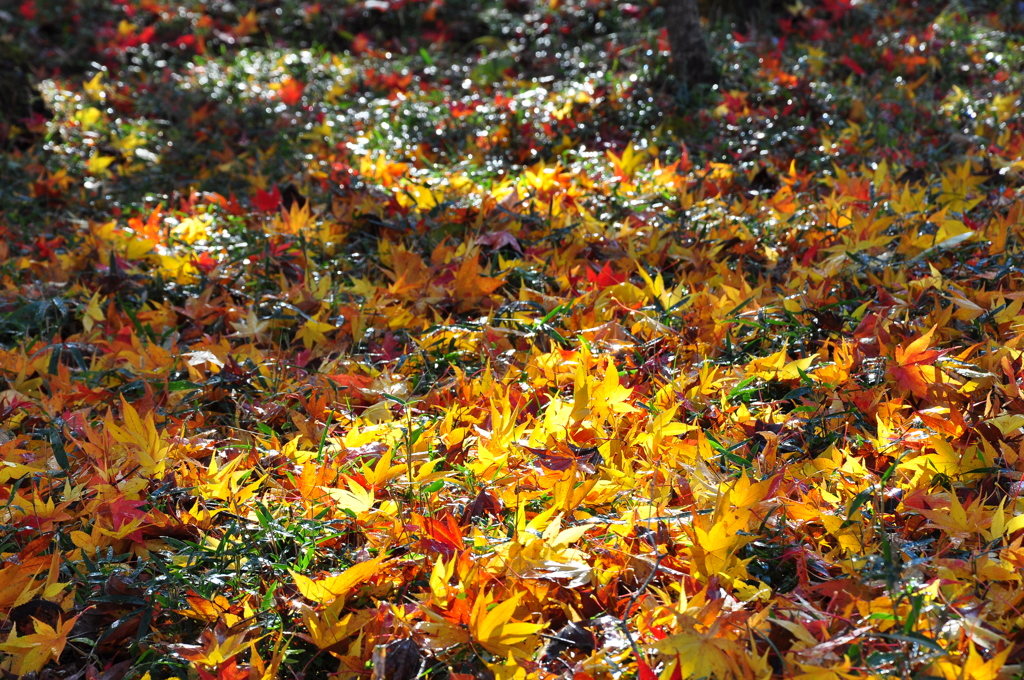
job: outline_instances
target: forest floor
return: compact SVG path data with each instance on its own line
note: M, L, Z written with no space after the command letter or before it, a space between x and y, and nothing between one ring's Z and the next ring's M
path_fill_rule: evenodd
M1024 7L1012 2L801 1L748 27L708 26L722 83L690 91L672 78L659 7L606 0L354 0L348 3L29 0L0 10L2 77L32 72L43 98L0 124L0 670L42 680L338 678L409 679L935 678L977 680L1020 677L1024 658Z

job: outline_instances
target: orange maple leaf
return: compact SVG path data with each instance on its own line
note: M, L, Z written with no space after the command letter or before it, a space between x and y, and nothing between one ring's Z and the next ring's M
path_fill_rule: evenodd
M928 396L929 386L947 381L947 376L939 369L933 366L934 362L946 352L930 349L932 337L937 327L934 327L905 347L897 347L895 351L896 366L890 369L898 387L902 390L908 391L920 398Z

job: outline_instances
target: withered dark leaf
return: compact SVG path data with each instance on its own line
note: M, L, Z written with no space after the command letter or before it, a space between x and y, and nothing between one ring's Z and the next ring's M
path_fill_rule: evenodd
M384 645L379 645L374 649L372 661L373 667L373 680L413 680L419 675L423 661L423 655L417 643L410 638L395 640Z
M55 603L39 598L35 598L27 602L11 609L9 615L9 620L15 625L18 635L22 636L31 634L35 632L34 621L38 621L56 629L63 614L61 607Z
M286 184L280 191L281 203L285 210L291 210L293 205L297 205L300 209L305 207L308 200L293 184Z
M594 633L583 624L578 622L569 622L548 639L548 643L541 658L541 662L550 662L566 651L574 650L583 654L589 654L596 649L596 639Z
M475 518L487 515L496 516L500 515L502 508L500 500L492 493L485 489L481 489L474 500L467 506L462 518L462 524L467 524Z

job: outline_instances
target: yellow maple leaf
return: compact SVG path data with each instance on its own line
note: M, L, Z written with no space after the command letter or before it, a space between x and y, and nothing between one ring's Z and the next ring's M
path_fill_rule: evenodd
M90 175L101 177L109 174L108 168L117 158L112 156L93 155L87 162L87 170Z
M628 402L634 391L620 384L619 374L613 361L609 360L604 380L593 390L593 397L591 401L593 410L599 415L622 414L635 412L639 410Z
M513 648L545 627L545 624L539 624L520 622L513 622L511 618L524 594L519 593L498 603L494 593L478 596L475 602L470 616L469 629L473 639L491 653L502 656L507 656Z
M860 677L859 675L849 672L853 668L851 663L847 657L842 664L826 667L820 667L807 664L798 663L797 665L801 672L798 674L794 675L794 680L849 680Z
M815 355L790 361L784 348L774 354L751 361L746 367L746 374L769 380L800 380L802 372L806 372L817 358Z
M374 610L363 610L342 615L343 599L339 598L326 608L319 610L305 606L301 608L302 618L307 634L299 636L309 640L321 650L326 650L334 648L366 624L374 614Z
M104 71L98 71L90 80L83 83L83 88L91 99L101 99L104 93L102 81L104 76Z
M102 114L100 110L94 107L88 107L76 112L74 117L81 125L83 130L87 131L98 123L102 116Z
M447 602L449 594L453 589L448 585L454 573L456 563L454 559L447 562L444 561L442 556L438 555L429 579L429 584L432 595L438 601L443 603Z
M964 451L957 451L950 442L940 435L934 435L927 440L933 451L898 463L898 469L916 472L915 481L921 476L930 477L935 474L941 474L951 477L962 475L968 473L972 470L985 467L985 463L977 457L977 448Z
M213 217L209 215L205 215L197 217L190 217L183 220L171 230L171 235L187 244L192 244L200 240L206 239L209 234L208 230L213 221Z
M740 534L748 529L751 513L748 509L733 509L724 511L716 516L713 525L706 529L696 524L693 528L694 536L693 557L694 565L698 571L708 577L714 576L722 571L727 571L736 564L735 552L752 539Z
M704 633L686 632L670 636L656 643L657 650L670 656L670 660L661 678L665 680L674 676L677 669L683 678L754 678L754 672L749 659L750 655L749 650L738 640L715 636L710 632Z
M52 660L58 661L68 641L68 637L78 617L76 616L58 623L56 629L38 620L33 621L34 633L18 637L16 629L12 629L6 642L0 644L0 651L10 655L0 667L18 676L22 676L39 671Z
M132 446L142 472L148 476L160 478L163 474L168 447L164 445L156 429L152 410L142 418L137 410L121 396L124 427L115 423L112 418L107 417L106 426L112 437L120 443Z
M307 349L312 349L315 345L327 344L327 339L326 334L336 329L333 324L321 322L314 316L305 322L296 334L295 338L301 340Z
M90 299L84 312L82 320L83 326L87 332L92 330L96 322L104 321L105 315L101 305L101 300L98 290Z
M382 554L377 557L354 565L340 574L315 581L296 572L289 570L301 594L309 600L319 603L330 603L339 598L343 598L354 588L378 572L381 564L386 558L386 554Z
M983 498L979 497L967 508L963 507L956 493L950 493L950 507L944 511L928 509L920 509L921 513L931 521L928 526L938 528L951 535L968 535L979 532L983 529L991 526L993 519L992 513L984 508Z
M281 232L291 234L297 234L304 229L314 224L313 216L308 202L302 203L295 201L288 210L282 209L281 214L274 220L274 227Z
M176 653L189 660L207 666L216 666L229 660L257 644L261 638L246 639L253 630L240 625L229 627L222 620L213 630L207 629L202 632L199 645L190 645L180 644L173 647Z
M429 211L441 204L444 198L443 192L437 191L432 191L430 187L411 183L407 183L401 188L396 188L396 199L403 208L415 208L417 212Z
M949 658L938 661L931 666L931 674L946 680L997 680L1000 676L1000 672L1012 650L1012 646L1008 646L1002 651L994 655L990 660L986 661L978 652L972 641L966 659L961 658L957 660Z
M36 574L18 564L9 564L0 569L0 607L7 609L27 601L24 596L27 592L30 598L37 590L32 588Z
M373 491L362 487L361 485L350 479L348 483L349 489L345 489L326 487L320 487L321 491L328 495L337 505L341 510L349 510L358 516L372 509L375 502L375 495ZM385 404L387 402L378 402Z
M631 142L619 157L609 150L605 153L612 164L618 177L625 179L631 178L636 171L644 162L648 158L648 153L645 149L638 153L634 149Z

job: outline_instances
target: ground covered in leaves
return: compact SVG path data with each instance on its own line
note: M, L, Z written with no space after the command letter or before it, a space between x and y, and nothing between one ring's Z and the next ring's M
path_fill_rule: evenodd
M30 0L0 11L4 59L41 79L42 104L0 126L0 668L8 676L66 679L168 678L515 679L932 677L971 680L1019 677L1024 656L1024 242L1023 9L1010 3L825 2L797 5L752 27L709 32L723 75L719 88L690 91L671 78L659 7L602 0L296 3Z

